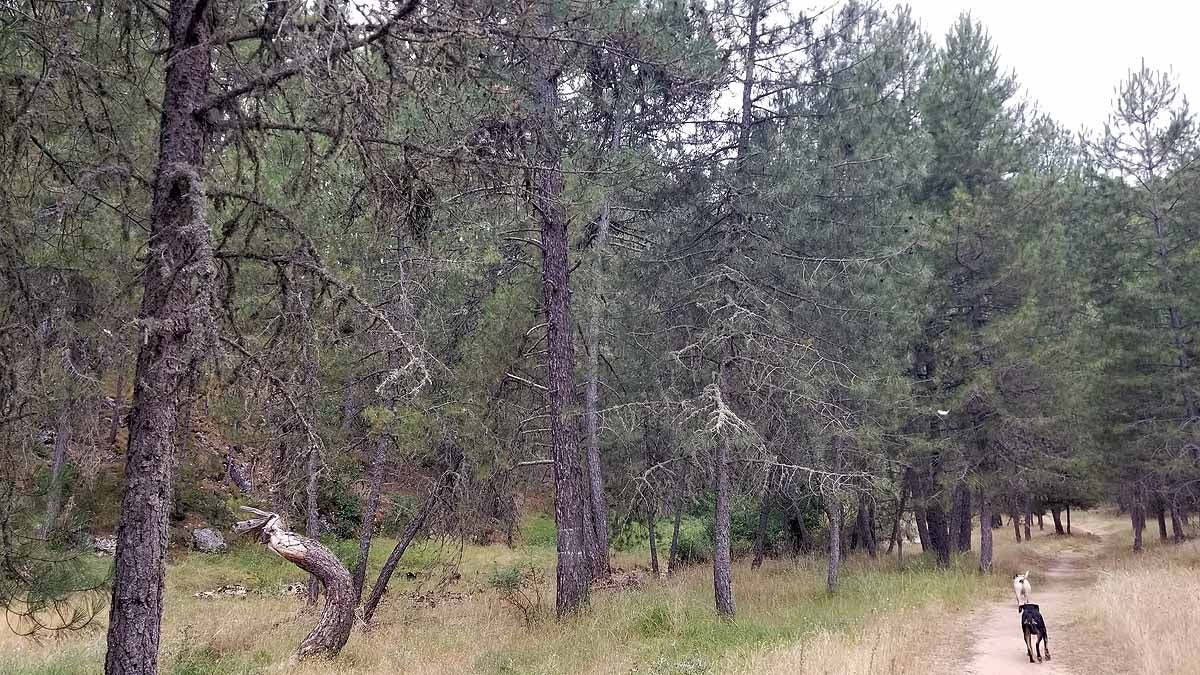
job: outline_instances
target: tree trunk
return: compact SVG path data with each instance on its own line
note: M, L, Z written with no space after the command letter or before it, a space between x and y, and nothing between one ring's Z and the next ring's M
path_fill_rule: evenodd
M673 575L676 569L678 562L678 550L681 524L684 489L685 484L683 471L686 471L686 463L684 468L675 480L677 481L674 507L672 535L669 551L667 571L668 575Z
M952 492L950 505L948 530L949 534L949 541L952 551L961 551L959 538L962 530L961 523L963 516L961 507L962 493L964 489L962 480L956 482Z
M1038 527L1039 531L1044 531L1044 513L1040 512L1036 514Z
M447 471L443 474L439 482L431 491L425 502L410 521L381 569L379 574L363 607L363 623L370 622L385 592L396 567L410 544L421 529L444 495L452 490L457 480L462 461L462 455L456 452Z
M1061 518L1061 509L1055 507L1051 509L1051 514L1054 525L1056 535L1064 535L1065 533Z
M601 337L601 312L607 272L604 257L610 223L611 204L607 195L600 211L595 241L594 286L593 296L590 304L586 335L588 376L585 385L585 401L584 418L586 430L586 453L590 500L589 504L595 549L593 574L597 576L607 575L610 570L608 518L599 448L599 419L598 410L599 360ZM613 127L610 137L610 152L619 151L624 116L619 111L614 114Z
M555 29L553 15L548 5L541 8L541 31L545 37L538 39L531 63L536 70L535 157L533 204L541 219L542 277L543 307L547 330L547 397L550 434L554 463L556 543L556 612L561 619L588 604L590 581L585 558L583 531L585 502L575 434L571 422L575 383L569 277L570 268L567 220L563 200L562 143L559 127L558 72L554 69L553 48L549 40Z
M118 374L115 393L112 400L107 441L105 448L110 449L115 448L121 425L120 423L122 415L125 380L125 372L123 368L118 370Z
M326 600L316 626L301 642L294 657L300 659L312 656L335 656L348 640L354 621L353 587L350 573L337 557L317 541L283 529L278 515L254 511L267 517L239 523L234 530L246 532L262 528L261 534L269 549L319 579L325 590Z
M61 507L63 487L63 479L62 474L65 468L67 453L71 440L72 431L71 420L73 413L73 406L69 403L65 403L60 412L56 426L55 437L47 495L46 511L42 532L43 539L48 539L57 524Z
M836 498L831 499L826 498L826 512L829 523L829 535L827 577L827 592L832 593L836 591L840 569L841 551L841 526L843 515L843 506L840 500Z
M1024 496L1023 506L1024 504L1024 536L1027 541L1031 540L1032 512L1032 505L1030 496L1027 492Z
M729 448L726 442L722 441L717 444L714 466L716 500L713 545L714 592L716 609L721 618L732 618L736 611L732 585L731 558L731 531L729 460Z
M936 554L937 563L939 567L949 567L951 555L948 530L943 508L939 499L934 499L926 508L926 514L931 541Z
M1156 516L1160 537L1160 541L1165 543L1168 539L1168 532L1166 518L1166 508L1161 502L1157 505L1156 512Z
M309 438L306 461L306 523L305 527L307 536L311 539L318 540L320 535L320 520L318 508L318 495L320 460L318 446ZM307 593L307 601L309 605L315 605L322 585L321 580L316 575L312 575L309 581Z
M1069 503L1066 506L1066 531L1067 535L1072 535L1071 526L1071 507Z
M1130 513L1134 535L1133 548L1135 552L1142 552L1144 548L1143 543L1143 530L1145 526L1145 520L1144 507L1140 502L1136 502L1130 505Z
M887 554L891 554L894 546L899 542L902 535L901 531L901 527L906 505L906 501L910 488L908 472L906 472L905 478L902 484L899 499L897 500L896 513L889 545L887 550Z
M770 508L770 497L768 492L768 488L764 487L764 491L760 501L760 506L753 550L753 558L751 566L752 569L759 569L763 562L765 556L767 527L769 522Z
M652 500L648 510L648 522L650 557L650 565L652 573L657 579L660 572L657 545L656 525L657 515L657 506Z
M992 570L993 550L993 528L982 523L991 523L992 515L992 506L991 497L985 488L980 487L980 508L981 535L980 548L980 571L984 574L991 574Z
M860 494L859 498L858 511L856 518L856 528L859 541L872 559L877 557L877 544L874 532L875 527L871 504L865 494Z
M388 439L381 435L375 439L367 466L367 497L359 527L358 552L355 566L352 574L353 588L353 603L356 608L361 602L369 560L369 556L374 533L384 474L384 461L387 453Z
M133 406L113 578L105 664L105 675L154 675L157 671L163 604L168 523L173 475L175 439L182 400L193 388L202 362L214 346L210 296L214 268L201 179L206 133L196 107L205 99L211 75L211 49L206 48L212 30L206 0L171 0L167 15L169 43L160 121L159 154L155 172L145 268L141 275L143 294L137 321L141 334L134 381Z
M1178 504L1173 502L1170 509L1172 529L1173 541L1176 543L1182 543L1186 538Z
M952 524L954 531L952 537L955 550L959 552L966 552L972 549L972 535L973 527L972 522L971 491L965 482L961 481L956 486L953 503L954 510L957 515Z
M1022 538L1020 524L1020 519L1014 506L1011 512L1010 510L1010 521L1014 529L1015 539L1018 543L1022 542Z

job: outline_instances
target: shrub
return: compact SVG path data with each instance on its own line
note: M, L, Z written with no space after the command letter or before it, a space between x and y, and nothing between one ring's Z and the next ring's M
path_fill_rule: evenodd
M545 609L542 603L541 592L545 579L543 572L533 564L496 568L489 579L489 586L496 591L500 600L520 611L524 623L529 627L540 621L545 615Z

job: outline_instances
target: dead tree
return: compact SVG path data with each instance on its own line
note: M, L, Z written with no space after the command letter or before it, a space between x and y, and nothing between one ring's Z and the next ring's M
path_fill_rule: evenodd
M322 655L335 656L348 641L354 619L353 590L350 573L336 556L317 541L286 530L280 515L248 507L241 508L260 517L237 523L234 530L240 533L257 531L260 540L272 551L317 578L324 587L326 600L316 626L301 642L292 659Z

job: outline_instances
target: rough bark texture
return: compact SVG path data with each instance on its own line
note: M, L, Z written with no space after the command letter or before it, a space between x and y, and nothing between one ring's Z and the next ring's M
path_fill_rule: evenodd
M992 570L993 548L993 528L987 525L981 525L980 558L979 566L982 573L991 574ZM980 509L980 524L992 522L992 508L991 495L982 487L979 495Z
M210 39L207 0L171 0L167 15L169 47L160 122L159 155L154 177L150 224L151 230L142 277L143 296L137 322L140 334L120 523L118 528L105 668L106 675L151 675L156 673L162 617L170 493L173 482L174 451L182 398L192 390L196 373L211 344L210 286L214 272L209 234L204 215L205 198L201 178L206 130L195 112L206 97L211 74L209 49L198 47Z
M308 446L306 460L306 512L305 527L306 535L311 539L316 540L320 535L320 521L318 507L318 483L320 464L318 448L310 439ZM310 605L314 605L318 598L322 582L316 575L312 575L308 585L307 600Z
M562 198L564 186L558 119L559 103L557 73L553 67L552 44L548 39L539 39L534 57L537 96L535 116L536 160L533 201L541 222L543 308L547 326L547 397L551 445L553 449L555 494L554 503L557 534L556 609L560 618L572 613L588 603L590 580L584 548L582 479L575 435L569 419L574 400L574 358L571 331L567 220ZM548 36L555 30L549 6L542 8L541 31Z
M319 580L325 590L326 601L315 627L301 642L294 656L298 659L314 656L335 656L348 640L354 621L353 587L350 572L334 554L317 541L286 530L277 514L246 509L264 517L238 523L234 529L240 532L249 532L261 529L260 538L271 550Z
M839 499L835 498L826 500L826 512L829 523L829 536L827 574L827 592L832 593L836 592L840 568L841 550L841 526L843 515L843 505Z
M730 500L729 447L724 441L717 445L714 461L715 490L716 496L713 549L714 591L716 608L719 615L726 618L732 618L736 612L732 583L731 558L731 527Z
M384 435L375 439L367 467L367 498L360 523L358 537L358 550L356 562L352 575L354 605L358 606L361 601L371 546L373 538L384 474L383 467L389 441Z

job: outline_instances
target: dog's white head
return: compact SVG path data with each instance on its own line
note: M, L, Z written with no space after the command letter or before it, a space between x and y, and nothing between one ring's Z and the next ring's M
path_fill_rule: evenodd
M1014 586L1026 584L1030 573L1027 571L1022 574L1015 574L1013 580Z

